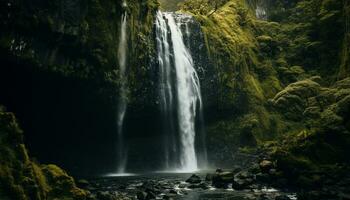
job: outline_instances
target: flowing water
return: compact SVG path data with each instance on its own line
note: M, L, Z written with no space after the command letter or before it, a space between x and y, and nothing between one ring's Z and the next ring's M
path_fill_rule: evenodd
M124 143L123 128L124 119L127 107L127 82L126 75L127 53L127 13L124 13L121 20L121 25L119 42L118 51L119 73L121 84L119 92L119 98L117 116L118 139L117 150L117 163L118 161L117 173L125 173L125 169L127 160L127 149Z
M197 156L195 147L196 137L196 118L202 109L202 100L198 75L195 69L192 57L188 49L185 44L181 26L185 24L186 30L185 35L189 35L189 31L187 25L189 16L185 15L158 11L156 22L158 57L160 72L160 94L161 108L167 129L167 133L165 139L165 158L168 168L175 169L179 171L194 171L198 170Z
M288 191L282 191L266 186L255 186L250 189L242 190L235 190L230 187L223 189L212 187L210 181L205 181L206 172L199 172L198 174L202 180L199 188L198 185L185 182L186 179L192 175L189 173L158 173L136 174L128 176L114 176L102 177L95 179L89 179L89 185L86 189L90 188L92 193L105 192L110 192L110 194L115 194L121 199L125 198L126 199L163 199L186 200L233 200L254 199L275 200L277 196L286 195L291 200L297 200L295 193ZM147 195L146 198L142 198L142 192Z
M263 20L267 20L268 16L268 9L270 2L269 0L247 0L248 5L253 9L255 10L255 14L257 18Z

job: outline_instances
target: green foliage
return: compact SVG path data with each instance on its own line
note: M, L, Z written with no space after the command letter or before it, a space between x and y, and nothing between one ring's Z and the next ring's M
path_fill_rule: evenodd
M284 51L284 55L288 63L292 65L298 65L302 66L309 72L316 69L320 73L326 77L329 81L334 80L337 74L345 54L341 52L346 51L342 45L344 42L346 16L344 10L344 6L342 1L334 0L314 0L292 1L286 4L276 0L270 6L269 10L273 10L270 14L269 19L281 23L280 33L276 35L276 39L281 45Z
M40 165L30 160L26 149L23 143L23 137L21 129L19 127L13 114L5 112L0 109L0 179L0 199L33 200L47 200L69 198L71 199L82 200L86 199L86 192L76 187L73 178L69 176L61 169L54 165Z
M185 0L159 0L161 9L163 9L167 11L174 11L178 10L178 5Z
M228 0L185 0L184 2L180 4L180 6L183 10L187 10L193 13L203 15L210 15L217 11L217 10L228 2L230 1Z

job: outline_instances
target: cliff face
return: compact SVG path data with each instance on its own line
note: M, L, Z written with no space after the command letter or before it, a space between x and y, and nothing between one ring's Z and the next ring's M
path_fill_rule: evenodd
M2 65L0 72L1 91L0 102L17 115L26 133L25 140L33 154L43 161L61 164L71 171L89 173L75 169L85 166L91 169L99 169L104 172L115 162L110 157L115 151L114 143L116 130L116 112L120 85L118 59L117 54L119 39L121 18L123 13L127 13L128 48L129 100L137 108L143 110L155 104L154 95L146 95L153 82L149 77L152 73L149 68L151 64L150 54L154 51L153 26L153 15L158 6L157 1L147 0L142 1L130 0L126 8L122 8L122 1L78 1L7 1L1 3L1 25L0 46ZM82 157L83 153L90 157Z

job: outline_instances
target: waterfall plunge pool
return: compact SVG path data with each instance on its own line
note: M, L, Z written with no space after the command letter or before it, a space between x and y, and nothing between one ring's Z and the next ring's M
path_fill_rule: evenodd
M208 200L213 199L218 200L232 200L255 199L274 200L278 197L284 196L292 200L297 200L296 194L289 191L283 191L264 185L252 185L249 189L237 190L232 189L232 184L229 184L227 188L214 188L211 183L206 177L209 172L213 172L213 170L204 170L196 172L201 181L197 183L190 183L186 182L193 173L155 172L140 174L110 174L103 176L93 178L83 181L83 185L79 185L81 181L77 181L79 186L89 191L98 198L102 198L102 195L108 195L120 198L131 199L172 199L195 200Z

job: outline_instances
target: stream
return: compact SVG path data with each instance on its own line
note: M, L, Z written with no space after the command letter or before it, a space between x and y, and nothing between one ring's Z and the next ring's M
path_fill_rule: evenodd
M123 199L137 199L141 200L156 199L202 200L208 200L212 199L219 200L240 200L244 199L275 200L283 200L285 199L296 200L296 194L288 191L280 191L276 189L262 185L256 184L251 185L248 189L238 190L232 189L232 184L229 184L227 188L217 188L213 187L210 180L208 180L207 173L203 171L197 174L200 180L188 180L193 175L190 173L172 173L162 172L143 174L125 174L124 176L114 175L113 174L101 177L87 179L78 181L78 185L91 192L92 197L103 200Z

